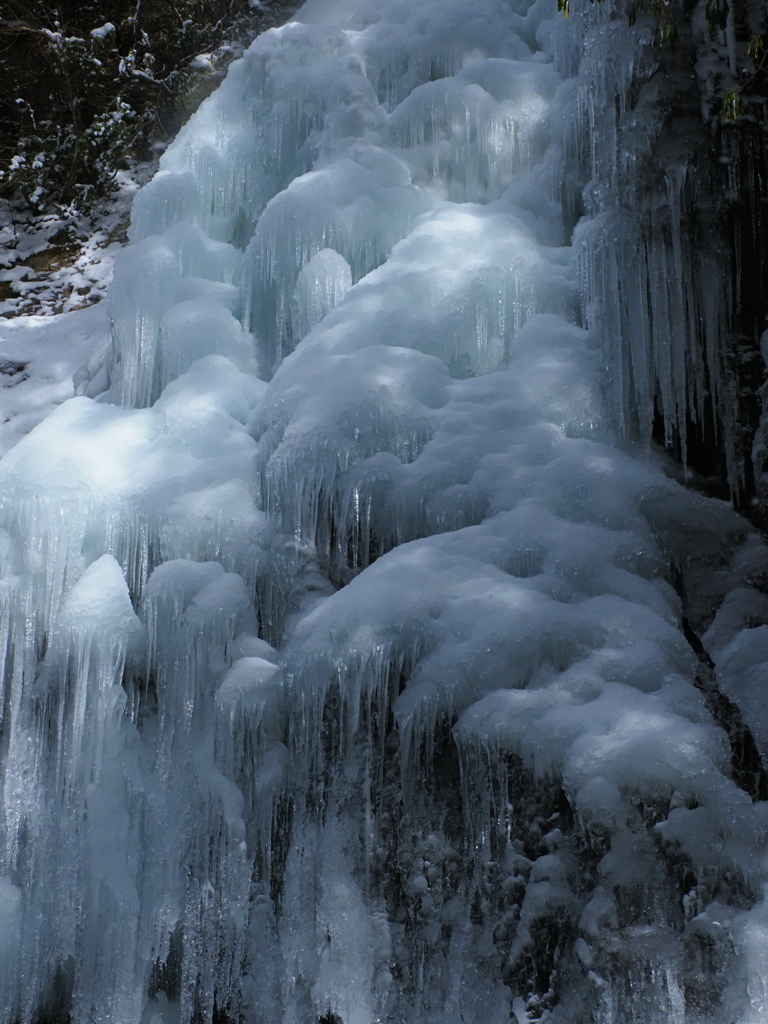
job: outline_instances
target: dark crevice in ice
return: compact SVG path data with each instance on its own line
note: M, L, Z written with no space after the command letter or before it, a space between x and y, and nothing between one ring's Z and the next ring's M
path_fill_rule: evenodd
M731 767L734 782L754 800L768 800L768 775L751 730L744 721L740 709L718 686L714 662L686 617L682 617L682 628L684 636L699 660L701 667L694 680L697 687L704 695L707 707L717 723L727 734L731 750Z

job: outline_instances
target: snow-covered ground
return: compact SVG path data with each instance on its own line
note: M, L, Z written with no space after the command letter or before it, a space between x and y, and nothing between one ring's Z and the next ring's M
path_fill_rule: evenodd
M106 298L116 256L125 245L125 232L133 198L140 187L151 177L156 164L139 164L118 175L113 192L95 204L87 215L73 209L36 215L17 204L0 202L0 457L56 407L77 392L94 395L107 384L104 374L88 385L103 363L110 336Z
M43 315L70 311L99 301L105 296L112 274L114 259L125 240L125 232L132 202L137 191L154 173L156 162L134 164L117 174L112 191L100 199L85 213L74 207L36 214L21 202L0 201L0 317L5 318L28 314Z
M75 311L54 315L25 315L0 322L0 458L58 405L75 394L76 386L84 379L89 363L104 352L109 342L109 329L106 303L101 302Z

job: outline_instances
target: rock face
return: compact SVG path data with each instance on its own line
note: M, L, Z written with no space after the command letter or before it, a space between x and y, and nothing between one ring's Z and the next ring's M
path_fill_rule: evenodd
M678 439L705 386L688 328L713 338L724 316L720 275L672 218L686 177L672 178L653 244L626 205L634 171L659 135L663 110L652 89L640 95L644 38L602 4L564 24L548 3L487 0L310 0L291 23L262 35L181 133L134 204L131 236L109 294L113 344L108 393L67 401L0 461L0 647L4 676L0 818L0 1016L3 1022L284 1022L288 1024L551 1021L650 1024L760 1020L766 971L764 747L768 719L759 702L764 628L758 625L768 550L726 503L685 490L629 443L651 436L656 401ZM570 238L584 182L589 208Z

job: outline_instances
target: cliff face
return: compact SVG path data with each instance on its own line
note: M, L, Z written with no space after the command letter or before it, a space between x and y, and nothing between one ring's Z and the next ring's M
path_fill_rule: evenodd
M762 530L768 529L768 452L766 448L766 406L765 367L768 360L768 239L768 152L765 123L744 122L722 131L723 163L721 177L731 199L731 215L725 240L734 256L735 317L729 347L739 411L740 441L745 469L744 491L738 496L740 509Z
M765 523L765 448L760 423L765 365L760 340L767 323L765 200L766 182L765 74L762 42L766 19L761 5L718 5L702 1L694 6L638 5L589 15L590 28L575 28L579 43L569 59L580 67L591 148L581 154L585 210L595 218L578 237L583 248L582 292L599 306L585 309L585 319L604 333L606 352L611 351L614 401L626 438L661 446L684 468L687 483L728 499L758 524ZM616 58L620 50L632 55L630 60Z

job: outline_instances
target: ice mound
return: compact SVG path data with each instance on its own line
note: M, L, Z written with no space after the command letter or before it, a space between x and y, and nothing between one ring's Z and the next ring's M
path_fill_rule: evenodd
M417 215L429 208L433 201L411 186L407 169L391 155L360 145L345 156L297 178L267 205L246 252L245 269L245 314L263 344L268 367L275 367L307 332L303 321L311 315L307 304L314 300L301 281L305 267L327 250L336 252L349 268L341 273L341 285L334 286L340 297L348 273L349 283L362 277L385 260L394 245L407 233Z

